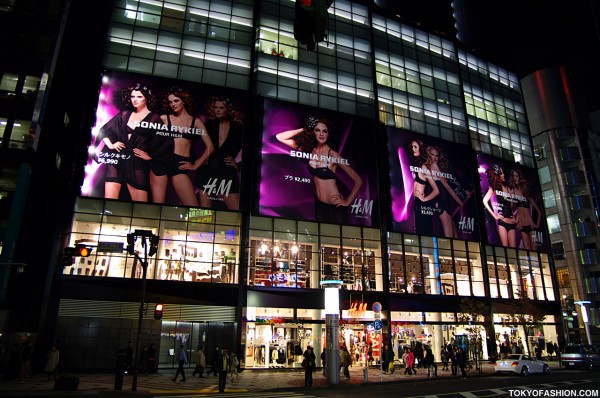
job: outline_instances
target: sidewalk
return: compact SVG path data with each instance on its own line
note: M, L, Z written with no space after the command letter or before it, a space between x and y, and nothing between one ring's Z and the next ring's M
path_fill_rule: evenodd
M113 374L79 374L80 382L78 390L73 392L53 392L54 381L48 381L46 374L39 374L21 384L15 381L0 382L0 396L9 397L57 396L76 395L91 395L103 397L173 393L213 393L217 392L218 377L205 375L204 378L191 377L192 369L186 369L187 382L173 382L172 378L175 373L175 369L161 369L158 373L149 375L140 375L138 379L137 392L131 392L132 377L125 374L122 391L114 391L115 378ZM304 386L304 369L248 369L239 374L239 378L232 382L228 380L225 392L242 392L272 390L286 390L295 389L309 391ZM435 378L427 379L427 369L418 369L416 375L408 376L404 374L404 368L398 369L392 374L383 374L378 368L367 368L367 383L408 382L418 380L436 380ZM350 369L350 380L340 374L339 388L365 383L365 368L353 365ZM494 364L484 361L482 372L478 374L473 368L466 377L482 377L494 374ZM326 387L327 384L320 368L313 375L313 388ZM442 365L438 363L438 379L446 379L454 377L450 371L442 371ZM547 361L553 370L560 369L557 361Z

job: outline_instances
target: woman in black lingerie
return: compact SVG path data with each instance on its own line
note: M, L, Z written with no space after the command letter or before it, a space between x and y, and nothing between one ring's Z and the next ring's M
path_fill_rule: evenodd
M440 192L431 175L431 172L427 166L427 149L423 141L414 139L409 142L409 146L407 151L411 167L412 175L414 180L413 189L413 206L415 214L415 232L420 235L424 235L433 236L433 215L438 212L437 205L434 200Z
M228 97L211 97L208 102L207 107L208 114L205 123L208 134L215 150L204 163L197 169L195 183L199 190L199 201L201 206L211 208L214 200L223 200L228 210L239 210L240 194L240 185L238 173L239 164L236 159L241 159L243 128L243 120L241 115Z
M362 184L362 179L347 162L343 161L342 155L336 150L337 146L334 142L333 127L330 121L324 118L310 117L304 121L304 127L276 134L277 140L295 149L312 154L309 163L309 171L313 176L315 187L315 217L317 221L333 223L345 223L347 218L347 208L354 200ZM339 190L335 173L339 167L350 176L353 182L350 193L344 198Z
M505 246L516 248L516 225L517 221L513 215L513 192L505 183L505 179L503 169L498 165L494 165L486 171L489 185L488 190L484 196L483 203L488 212L497 222L497 228L499 237L502 245ZM496 196L496 203L491 204L492 196Z
M451 238L458 238L458 231L455 223L453 217L464 205L464 201L460 199L457 194L447 181L446 175L451 175L451 169L447 159L441 149L435 146L429 146L427 149L427 160L425 164L428 169L432 172L432 177L440 192L439 196L435 199L438 204L438 208L441 212L439 215L439 219L442 225L444 237ZM465 201L471 196L472 192L469 192Z
M100 150L100 158L107 167L105 182L105 198L118 199L123 185L127 187L132 201L147 202L150 188L149 179L149 160L165 149L161 145L155 144L157 138L154 131L139 126L141 122L156 123L161 123L159 115L153 112L154 98L150 89L142 84L136 84L118 91L115 97L115 103L122 111L117 114L100 129L99 136L105 147Z
M151 160L150 182L153 203L164 203L167 189L167 185L170 180L177 195L184 206L198 207L198 202L192 182L186 170L195 170L205 163L215 149L207 133L206 128L199 117L194 117L194 101L191 93L187 90L176 87L172 87L163 97L162 104L164 114L160 116L162 121L168 128L168 133L173 134L182 134L173 138L173 150L165 156ZM198 139L203 139L205 150L199 158L192 162L192 144Z
M532 239L531 232L539 229L541 218L541 211L539 207L531 196L527 182L523 175L522 171L514 168L511 172L510 185L513 190L514 198L516 202L516 225L521 234L521 239L523 243L523 248L527 250L535 249ZM534 211L538 219L534 222L533 217Z

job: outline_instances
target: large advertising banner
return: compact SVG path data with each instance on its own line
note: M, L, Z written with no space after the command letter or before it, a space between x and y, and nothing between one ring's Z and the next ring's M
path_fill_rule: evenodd
M107 71L103 77L84 180L81 190L83 196L196 207L238 210L240 194L240 173L244 119L245 95L241 92L225 88L123 72Z
M327 223L363 226L378 226L378 193L376 149L374 124L373 120L265 98L264 106L261 173L260 178L258 211L261 215L314 221Z
M487 240L489 244L494 245L538 251L544 249L547 241L545 220L541 210L543 205L536 170L481 153L477 154L483 208L486 224Z
M471 157L470 149L462 145L388 126L387 131L389 155L392 211L392 227L395 231L422 235L470 240L478 240L479 236L477 227L476 208L473 178L470 165Z

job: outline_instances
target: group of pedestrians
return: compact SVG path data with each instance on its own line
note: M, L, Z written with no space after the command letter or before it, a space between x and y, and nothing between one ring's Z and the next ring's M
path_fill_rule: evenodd
M33 346L30 340L26 340L21 343L13 343L12 350L0 353L0 358L5 365L3 372L4 380L16 380L20 383L25 383L26 380L33 377L34 373L32 365L33 359ZM52 344L45 357L44 373L48 375L48 381L55 380L58 372L60 356L59 341L55 340Z
M220 348L215 345L212 356L212 363L211 372L207 372L207 376L212 372L213 376L218 376L218 386L219 392L224 392L228 378L233 381L239 377L239 360L236 354L225 348ZM178 361L178 366L173 381L177 381L177 379L181 374L181 382L186 382L185 370L184 366L188 361L186 350L183 344L180 344L177 355ZM192 375L194 378L197 373L201 379L204 377L204 371L206 368L206 356L202 345L198 350L196 358L196 365Z
M443 365L442 370L447 371L449 363L452 376L458 376L459 369L461 373L460 376L462 379L466 379L466 369L468 361L467 354L462 347L459 347L451 341L444 346L441 351L442 365Z

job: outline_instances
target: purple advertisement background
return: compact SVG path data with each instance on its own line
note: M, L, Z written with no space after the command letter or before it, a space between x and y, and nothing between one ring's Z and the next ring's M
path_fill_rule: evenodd
M515 225L514 242L503 243L499 234L498 222L483 205L483 210L486 223L487 242L492 245L502 246L523 249L528 249L524 241L529 234L533 246L528 250L540 251L545 249L548 242L547 229L545 218L543 214L543 203L536 170L511 162L488 155L479 152L477 156L479 177L482 197L482 202L489 188L489 183L486 171L498 165L502 170L505 177L504 185L508 188L511 196L513 217L518 220L518 206L520 202L528 205L527 210L531 215L534 224L539 219L539 225L530 232L521 228L519 222ZM514 192L510 179L514 170L520 170L523 178L527 184L529 193L526 197ZM498 197L494 192L490 199L490 206L498 215Z
M362 184L353 202L348 206L345 224L360 226L379 226L378 213L378 192L376 150L374 125L371 120L286 102L264 99L264 109L262 143L262 158L260 178L258 211L260 215L323 222L328 221L317 219L315 207L316 193L314 178L309 169L309 160L297 157L291 155L292 148L277 140L276 135L282 132L301 128L306 118L311 116L327 118L335 125L333 134L337 136L339 147L335 148L362 180ZM335 174L335 181L340 192L344 198L351 191L353 184L351 177L338 165Z
M420 219L420 223L431 223L427 228L419 224L419 233L439 237L453 237L445 234L440 216L442 206L440 201L443 197L450 212L451 219L445 219L447 227L453 223L455 230L452 234L457 238L467 240L478 240L477 213L476 200L474 196L474 182L470 165L471 153L470 149L462 145L396 128L388 127L387 132L389 155L392 215L392 227L394 231L408 233L417 233L416 218L417 211L413 193L415 178L411 169L411 164L409 156L410 147L413 140L420 140L426 147L436 147L447 160L448 168L445 175L454 179L458 183L456 191L460 190L466 194L462 208L450 195L445 187L438 183L440 194L429 201L434 212L430 215ZM426 183L426 196L432 192L432 188Z
M193 96L196 110L192 116L198 118L206 124L208 114L206 106L210 97L227 97L243 118L246 96L243 92L226 88L199 84L191 82L116 71L106 71L103 77L103 82L99 94L95 125L92 129L92 135L84 179L81 189L82 196L104 198L105 192L106 164L101 163L99 153L107 150L99 135L100 130L116 115L121 111L115 103L115 96L122 89L139 83L150 88L157 101L155 108L149 110L162 115L167 111L160 106L162 97L171 87L179 87L190 92ZM169 180L164 204L172 205L183 205L176 193L171 180ZM192 148L192 152L198 157L204 152L205 145L202 139L194 139ZM210 196L210 208L226 208L221 197ZM194 183L196 171L188 170L186 173L194 185L196 195L203 189ZM130 201L132 200L124 183L119 196L120 200ZM139 127L146 134L158 135L156 131ZM237 156L236 161L241 162L241 150ZM148 201L152 203L152 197L150 193ZM241 135L238 143L241 148ZM239 129L243 130L243 123Z

